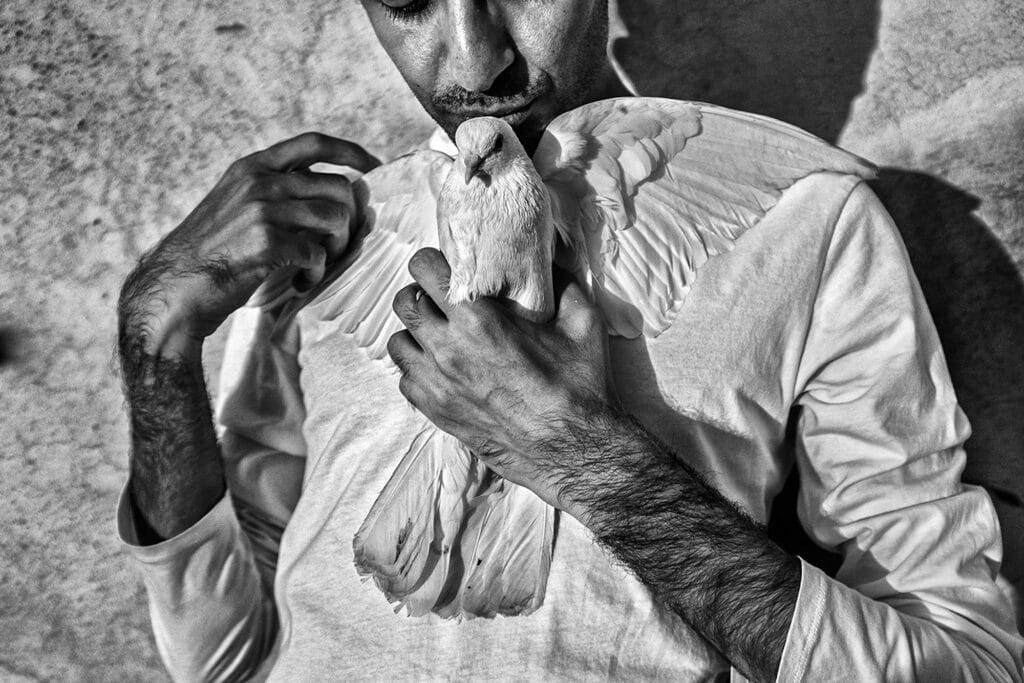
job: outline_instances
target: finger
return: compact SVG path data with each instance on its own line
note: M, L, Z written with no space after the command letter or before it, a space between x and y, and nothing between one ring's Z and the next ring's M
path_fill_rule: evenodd
M411 405L425 415L427 414L425 409L428 409L431 403L429 395L414 375L408 374L404 374L400 377L398 387L400 392L407 400Z
M431 248L424 248L416 252L411 259L409 265L409 270L414 279L432 300L445 316L450 317L453 307L449 302L448 295L451 274L451 270L446 259L439 250Z
M359 222L358 213L351 184L347 178L333 174L322 174L302 171L277 175L280 180L282 192L288 197L298 199L326 200L345 206L345 213L339 220L327 224L331 234L325 244L330 258L336 258L345 250ZM317 206L309 207L315 210Z
M556 286L557 307L555 323L569 338L578 340L588 336L595 325L600 325L602 319L599 311L591 302L587 294L577 281L570 277L561 282L561 293Z
M350 182L346 177L333 174L317 173L306 171L299 171L290 173L273 173L273 181L278 194L267 199L281 199L285 198L304 199L327 199L350 207L354 211L355 205L352 187Z
M265 214L267 219L271 224L284 228L307 230L324 237L348 236L350 230L349 209L346 205L329 200L317 199L293 199L267 203Z
M307 280L311 283L315 283L321 279L325 271L326 257L326 251L324 247L308 235L278 230L275 234L268 260L271 271L288 266L295 266L303 271Z
M423 355L423 351L408 330L401 330L390 337L387 344L387 353L404 376L408 375L420 362Z
M393 301L393 310L419 344L424 347L424 342L430 338L439 326L446 322L441 312L417 284L411 284L399 290Z
M360 146L352 142L315 132L308 132L278 143L254 155L254 160L266 168L279 171L290 171L307 167L318 162L324 162L350 167L365 173L380 165L380 161Z

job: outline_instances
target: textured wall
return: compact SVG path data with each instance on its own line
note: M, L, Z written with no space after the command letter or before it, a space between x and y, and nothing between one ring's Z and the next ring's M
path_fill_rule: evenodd
M142 591L120 558L111 515L126 469L126 423L113 363L114 301L132 261L192 208L234 157L312 127L358 141L385 157L421 140L431 127L375 44L356 3L251 0L228 3L164 1L6 0L0 6L0 399L6 410L0 421L0 679L162 679L149 633ZM1024 8L1018 0L754 0L709 1L629 0L615 50L644 93L711 101L780 116L888 166L875 187L899 220L943 336L961 397L976 427L968 476L994 484L1012 557L1008 572L1024 575L1024 353L1024 145ZM208 355L215 361L222 340L215 338Z

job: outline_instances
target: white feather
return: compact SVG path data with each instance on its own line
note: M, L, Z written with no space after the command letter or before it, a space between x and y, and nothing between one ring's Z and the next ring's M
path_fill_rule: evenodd
M872 177L874 166L793 126L768 118L711 105L652 98L619 98L590 104L560 116L548 126L533 160L556 200L556 224L577 231L572 241L583 249L575 260L586 263L588 281L613 333L627 337L656 336L669 327L700 266L712 256L728 251L743 233L755 225L773 207L784 189L812 173L828 171ZM586 150L580 158L567 157L568 150Z

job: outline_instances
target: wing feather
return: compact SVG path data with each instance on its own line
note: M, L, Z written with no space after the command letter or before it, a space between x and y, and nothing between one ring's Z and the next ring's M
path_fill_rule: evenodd
M590 285L613 333L627 337L656 336L669 327L700 267L711 257L726 252L777 203L782 191L800 179L817 172L834 172L873 177L873 165L787 123L711 105L655 98L621 98L592 103L557 117L547 128L533 159L554 198L555 220L564 241L578 249L574 262L585 265Z
M283 297L288 299L275 327L275 333L283 329L301 309L317 322L313 334L318 340L338 333L351 336L370 358L391 364L385 350L389 337L402 328L401 323L392 311L391 302L400 289L412 280L406 267L413 254L422 247L437 245L436 205L441 185L452 164L452 159L443 153L424 150L400 157L367 173L353 183L353 191L360 216L360 224L351 246L338 262L329 267L325 276L313 289L304 293L292 291L290 297L276 296L269 300L271 304L280 305Z

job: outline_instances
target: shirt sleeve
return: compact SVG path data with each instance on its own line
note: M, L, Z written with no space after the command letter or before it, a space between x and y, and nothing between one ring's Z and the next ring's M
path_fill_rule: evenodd
M852 192L836 224L825 262L801 365L797 452L801 486L798 511L802 523L817 544L840 551L844 558L835 580L804 562L799 597L777 680L1021 680L1022 639L1017 634L1010 605L995 583L1002 553L998 522L986 492L961 483L969 425L956 400L937 335L896 228L871 191L862 183Z
M304 418L295 353L297 331L272 334L275 319L268 312L246 308L236 313L225 352L219 392L218 429L229 492L200 521L173 538L148 546L139 545L134 508L126 486L118 507L118 532L146 587L157 649L174 680L201 681L246 680L267 669L279 626L272 593L281 536L301 491L305 446L300 429Z

